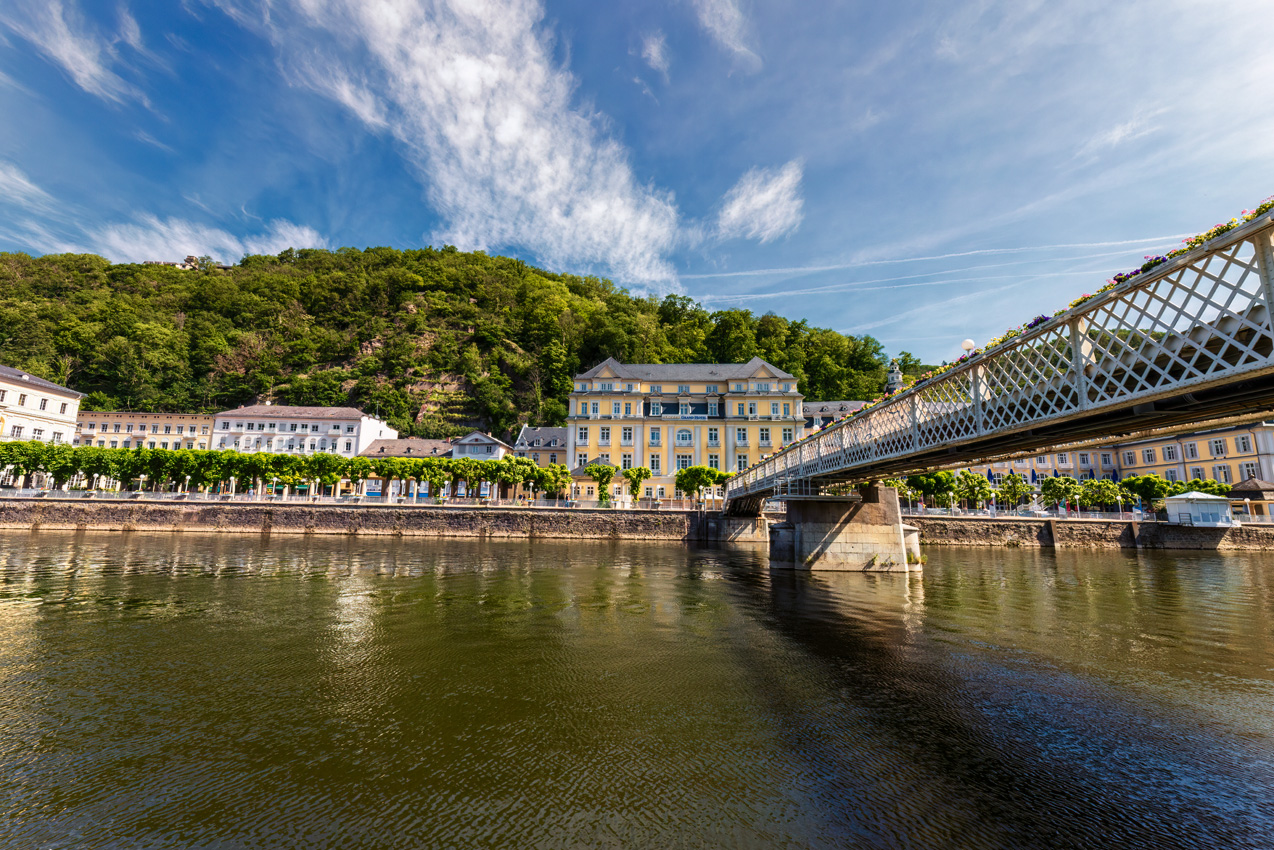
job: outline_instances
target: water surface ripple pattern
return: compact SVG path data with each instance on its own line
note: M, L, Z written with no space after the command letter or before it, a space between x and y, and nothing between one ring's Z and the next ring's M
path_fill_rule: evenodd
M46 533L0 533L0 847L29 848L549 848L1274 847L1274 557L1253 555L933 550L923 576L770 572L763 552L659 545Z

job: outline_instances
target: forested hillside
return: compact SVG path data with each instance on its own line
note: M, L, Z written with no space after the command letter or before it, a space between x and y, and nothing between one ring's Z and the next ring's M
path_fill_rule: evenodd
M884 387L886 359L879 342L743 310L710 312L686 297L638 298L604 280L551 273L513 259L447 248L400 251L392 249L288 250L277 256L248 256L230 270L183 271L163 266L112 263L93 255L0 254L0 361L87 393L85 409L214 411L260 400L309 405L352 404L385 418L406 435L447 436L477 425L504 434L525 418L536 424L562 424L573 375L611 355L626 362L743 362L756 354L795 374L809 399L874 398Z

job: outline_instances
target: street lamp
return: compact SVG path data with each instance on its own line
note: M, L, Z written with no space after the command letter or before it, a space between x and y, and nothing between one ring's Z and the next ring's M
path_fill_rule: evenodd
M971 353L976 346L974 340L970 339L965 339L961 344L962 349L967 353Z
M182 493L188 494L189 488L189 484L191 477L190 475L185 475L185 487Z

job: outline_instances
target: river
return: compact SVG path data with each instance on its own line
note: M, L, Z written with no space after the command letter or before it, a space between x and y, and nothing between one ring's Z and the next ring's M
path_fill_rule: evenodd
M50 533L0 533L0 847L7 848L776 848L1274 847L1274 557L1253 554L1080 552L933 548L922 576L771 572L761 551L630 544Z

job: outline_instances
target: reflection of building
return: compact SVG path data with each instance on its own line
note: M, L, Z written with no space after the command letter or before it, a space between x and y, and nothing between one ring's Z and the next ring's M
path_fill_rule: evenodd
M75 445L114 448L188 449L208 450L213 420L211 416L193 414L149 413L82 411L76 426Z
M674 495L676 470L698 464L724 470L741 470L803 436L805 428L801 396L795 377L756 357L744 364L623 364L612 358L575 377L568 416L568 466L574 469L600 459L623 469L646 465L654 474L644 489L647 499Z
M0 366L0 441L41 441L55 443L70 442L74 436L76 418L82 394L12 367Z
M348 407L306 407L263 404L224 411L215 415L213 449L252 452L307 454L326 452L351 457L361 453L375 440L396 438L399 434L385 422Z
M523 425L513 447L517 456L529 458L538 466L542 468L552 464L567 464L567 427L535 427Z

